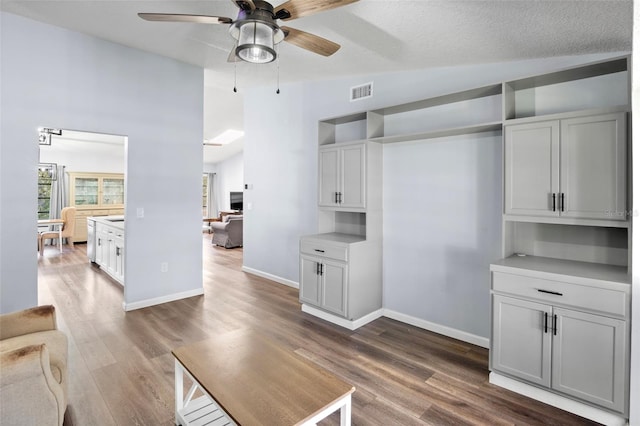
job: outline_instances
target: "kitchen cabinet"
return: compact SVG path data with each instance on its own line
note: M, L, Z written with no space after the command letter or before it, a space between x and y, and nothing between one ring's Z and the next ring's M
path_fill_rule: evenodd
M124 232L123 225L124 221L118 216L115 217L93 218L96 222L95 231L95 263L101 267L104 271L122 285L124 285Z
M366 205L366 158L367 146L364 142L354 144L343 144L320 147L319 152L319 207L334 207L364 209Z
M597 115L510 125L505 126L505 156L504 211L506 215L545 216L563 218L626 220L626 169L627 157L626 116L624 112Z
M491 370L496 371L575 399L623 414L628 412L627 402L629 362L629 335L628 331L630 290L626 284L588 278L573 277L565 281L556 274L548 274L514 269L508 272L492 269L492 315ZM570 267L577 266L582 262L564 262ZM615 267L602 267L600 272L608 270L615 270ZM563 266L562 262L556 262L554 266Z

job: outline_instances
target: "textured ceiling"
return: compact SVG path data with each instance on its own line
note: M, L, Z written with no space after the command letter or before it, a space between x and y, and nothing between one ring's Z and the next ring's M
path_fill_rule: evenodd
M348 6L289 21L286 25L316 34L340 44L342 48L328 59L286 43L279 45L280 82L287 82L333 78L349 75L470 64L488 63L535 58L631 50L633 4L631 0L588 1L584 0L530 1L512 0L487 1L475 0L429 0L423 1L361 0ZM137 17L138 12L206 14L236 18L237 8L230 0L112 1L0 0L2 10L180 60L206 68L205 79L209 92L206 97L229 91L234 82L234 66L226 61L233 42L227 31L228 25L146 22ZM236 66L238 86L274 84L277 64L259 65L240 63ZM215 125L205 116L204 137L210 138L228 127L242 125L241 97L227 100L226 109L231 112L224 117L218 116ZM204 110L216 108L212 104ZM283 1L273 1L276 6Z

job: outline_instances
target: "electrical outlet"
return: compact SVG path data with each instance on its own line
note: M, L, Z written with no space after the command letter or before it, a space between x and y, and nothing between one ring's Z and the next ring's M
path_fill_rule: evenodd
M160 271L164 273L168 272L169 268L169 266L168 262L162 262L160 266Z

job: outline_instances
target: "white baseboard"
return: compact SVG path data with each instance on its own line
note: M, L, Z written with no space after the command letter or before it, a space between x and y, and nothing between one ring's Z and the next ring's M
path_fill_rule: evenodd
M605 425L612 426L623 426L628 424L626 419L615 414L564 397L537 387L530 385L521 382L499 374L495 372L490 372L489 379L490 383L504 388L560 409L567 411Z
M242 267L242 271L247 273L271 280L272 281L294 288L299 289L299 283L277 276L258 270L251 268L247 267L243 265Z
M155 298L143 300L135 302L129 303L123 302L123 309L126 311L130 311L147 307L161 304L204 294L204 288L200 288L196 289L178 293L172 294Z
M326 312L305 304L302 304L302 311L332 323L348 329L352 331L367 324L372 321L381 317L384 309L380 309L355 320L348 320Z
M405 314L388 309L384 309L383 316L408 324L427 330L449 337L469 343L486 348L489 348L489 339L456 329L431 322Z

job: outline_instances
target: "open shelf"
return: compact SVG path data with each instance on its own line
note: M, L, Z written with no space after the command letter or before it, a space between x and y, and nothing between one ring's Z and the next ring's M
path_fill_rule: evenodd
M605 60L535 76L504 82L504 119L507 121L521 118L546 116L552 114L597 108L616 107L622 105L629 105L629 56Z
M373 142L384 143L394 143L412 141L423 140L443 137L456 136L468 134L473 134L489 132L500 132L502 129L502 122L495 122L490 123L444 129L403 135L386 136L368 139Z

